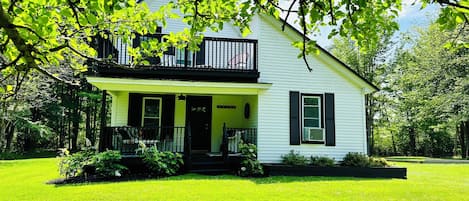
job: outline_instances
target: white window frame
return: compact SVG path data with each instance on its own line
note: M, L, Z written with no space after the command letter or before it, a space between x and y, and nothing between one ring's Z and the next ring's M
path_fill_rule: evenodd
M142 111L141 126L144 127L144 119L147 118L154 119L158 119L159 124L159 127L161 127L162 103L162 98L158 97L143 97L142 102ZM158 117L146 117L145 114L145 101L148 100L159 100L159 106Z
M304 142L317 142L324 143L325 141L325 130L326 129L322 128L322 112L323 114L322 96L318 95L302 95L301 114L302 114L301 123L301 127L302 129L301 134L302 132L301 141ZM318 100L318 127L305 127L304 125L305 119L305 107L306 107L305 103L305 99L307 99L308 98L314 98ZM322 140L310 140L312 139L305 140L304 137L304 133L306 128L309 129L317 129L322 131ZM306 117L306 119L313 119L311 118L310 118Z

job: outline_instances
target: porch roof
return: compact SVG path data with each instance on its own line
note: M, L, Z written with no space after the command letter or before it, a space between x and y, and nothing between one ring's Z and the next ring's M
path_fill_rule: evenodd
M223 94L246 95L256 95L261 91L270 88L272 84L270 83L242 83L220 82L187 81L171 80L159 80L143 79L123 78L95 77L89 76L86 78L88 82L102 90L113 91L124 91L146 93L181 93L204 94Z

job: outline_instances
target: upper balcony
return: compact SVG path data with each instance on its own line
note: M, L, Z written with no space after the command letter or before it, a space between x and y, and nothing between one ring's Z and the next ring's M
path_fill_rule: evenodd
M98 65L92 66L89 73L96 76L117 77L152 78L157 79L169 79L211 81L244 82L256 82L259 75L257 64L257 40L225 38L205 37L199 46L199 50L195 51L191 51L187 48L179 49L172 47L163 53L163 56L157 57L148 56L143 58L147 61L145 64L131 65L134 61L132 57L127 53L131 46L133 48L139 47L142 42L152 39L161 40L164 34L155 34L142 36L138 36L134 39L126 42L120 37L110 34L105 37L99 37L94 40L94 45L98 53L98 58L112 58L114 64L119 64L127 68L117 67L113 64L105 65Z

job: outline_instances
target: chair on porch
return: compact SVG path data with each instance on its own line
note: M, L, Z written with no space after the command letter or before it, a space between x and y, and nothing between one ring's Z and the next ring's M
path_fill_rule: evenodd
M241 138L243 134L244 131L236 130L230 130L228 134L228 152L231 153L237 153L239 152L238 148L240 141L241 143Z
M139 131L138 128L134 127L118 127L120 128L116 128L116 132L120 138L121 143L119 147L119 144L118 147L121 151L123 153L133 153L138 147L139 138L138 140Z

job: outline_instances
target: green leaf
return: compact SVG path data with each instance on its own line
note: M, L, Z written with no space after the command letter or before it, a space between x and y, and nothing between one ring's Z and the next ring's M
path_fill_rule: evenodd
M88 13L87 18L89 23L94 26L95 25L97 24L97 19L95 15L91 13Z
M12 92L13 90L13 86L11 85L6 85L6 92Z

